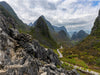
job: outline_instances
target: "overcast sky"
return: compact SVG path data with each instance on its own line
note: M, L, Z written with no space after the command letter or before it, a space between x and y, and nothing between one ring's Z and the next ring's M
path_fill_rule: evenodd
M34 22L39 16L44 15L46 19L50 21L52 25L61 26L65 26L69 32L76 31L78 31L82 29L86 31L90 31L93 25L93 23L98 14L98 11L100 7L100 0L4 0L2 1L6 1L14 10L17 14L20 19L25 23L29 24L30 22ZM1 1L3 0L0 0Z

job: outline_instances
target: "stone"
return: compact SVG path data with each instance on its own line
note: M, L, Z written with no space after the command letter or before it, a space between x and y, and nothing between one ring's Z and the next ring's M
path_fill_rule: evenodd
M40 75L47 75L47 72L45 72Z
M1 64L0 69L7 70L3 73L5 73L5 75L61 75L59 74L65 75L63 74L68 75L78 75L77 71L76 70L68 71L65 70L61 68L62 69L58 69L56 66L56 65L60 65L60 60L58 59L58 55L54 53L52 49L45 49L44 47L40 46L40 45L36 40L32 40L31 36L28 34L19 33L16 29L12 28L13 29L9 29L9 33L7 33L4 29L0 28L0 56L1 60L0 58ZM1 75L2 75L2 72L0 72Z

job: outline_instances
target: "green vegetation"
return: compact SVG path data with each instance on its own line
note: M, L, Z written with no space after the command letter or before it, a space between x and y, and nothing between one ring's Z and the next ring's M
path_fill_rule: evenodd
M70 48L65 47L63 50L63 54L66 59L66 61L73 64L77 64L78 65L86 68L90 68L94 70L97 68L97 71L98 69L100 73L100 14L95 21L94 26L92 29L92 31L90 35L82 41L75 46ZM89 67L87 67L88 64Z
M72 70L73 68L73 66L71 66L68 64L64 62L65 63L61 64L61 67L67 70Z
M99 57L96 61L96 63L100 68L100 59Z
M72 45L76 45L80 42L76 40L76 41L73 40L71 41Z
M61 58L62 61L67 62L71 64L80 66L86 68L88 68L88 65L83 61L77 58Z
M5 7L0 5L0 10L2 11L0 13L3 15L7 18L7 21L11 21L9 22L10 24L8 24L9 25L9 27L12 27L13 24L15 24L14 26L15 26L15 28L17 28L19 30L19 32L22 32L22 33L27 33L29 29L29 26L23 23L22 21L20 20L12 9L11 7L8 7L8 8L11 8L11 9L10 9L9 10L5 8ZM13 12L10 12L10 11L13 11ZM14 14L13 13L14 13ZM14 14L15 14L15 15Z
M41 44L46 46L47 47L54 49L58 48L58 46L54 39L51 37L49 30L47 25L42 17L40 17L37 21L37 23L35 27L31 27L29 34L31 34L33 38L38 40Z
M100 14L96 19L94 23L94 27L92 29L91 35L94 36L96 36L100 38Z
M60 65L55 66L58 68L60 68Z
M82 72L77 70L77 72L81 75L86 75L86 74Z
M53 50L59 57L59 52L58 54L57 49L53 49Z
M3 15L8 19L6 20L11 22L7 22L11 24L8 24L9 28L12 28L14 25L16 29L17 28L20 33L27 33L31 34L33 38L38 40L41 44L47 47L52 48L54 49L58 47L57 42L56 44L55 39L54 41L49 32L49 31L48 27L44 20L41 18L39 20L35 28L32 28L25 24L18 18L16 14L10 6L5 2L2 3L4 4L0 4L0 8L1 12L0 13L2 13L2 15Z
M1 13L6 17L12 17L10 13L9 15L9 12L6 10L0 5L0 8L1 12L0 13Z

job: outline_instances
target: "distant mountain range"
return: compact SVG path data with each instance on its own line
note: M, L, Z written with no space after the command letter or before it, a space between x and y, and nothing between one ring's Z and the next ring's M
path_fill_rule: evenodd
M27 25L31 26L34 25L32 23L32 22Z
M85 31L81 30L78 32L74 32L71 38L71 40L80 41L86 38L88 35Z
M63 26L60 27L54 26L53 27L56 32L59 32L63 30L66 34L69 38L70 37L68 32L66 28Z
M60 43L69 43L70 40L69 35L65 27L63 26L61 27L53 26L43 15L39 17L33 24L31 22L30 25L34 28L38 27L37 26L37 25L41 25L41 29L42 29L47 26L48 30L49 31L45 30L45 31L47 34L51 34L50 35L55 42ZM36 31L33 32L38 33ZM41 18L40 22L39 20ZM45 25L46 26L43 25L44 23ZM37 37L36 38L38 41ZM40 23L38 23L39 21ZM34 29L33 28L33 30L34 30ZM32 31L32 30L31 29L31 31Z
M46 44L47 45L47 43L46 43L47 41L44 39L47 38L49 41L51 37L53 42L54 41L59 44L59 43L66 42L67 43L68 42L69 43L70 40L69 35L66 29L64 26L63 27L57 27L52 25L43 15L39 17L33 24L30 23L33 28L31 31L33 32L33 35L35 39L39 40L42 44ZM44 33L48 35L49 34L50 38L49 38L43 35L42 33L40 33L41 30L46 33ZM39 35L38 36L37 35L35 36L34 34L36 33L37 34L38 33ZM41 37L42 36L43 38L41 38L40 41L38 37ZM43 39L45 40L45 43L44 42L42 42ZM39 26L42 26L39 28ZM44 28L46 29L44 30ZM50 47L52 47L49 45ZM35 31L34 30L35 30ZM38 30L38 31L37 30ZM40 30L40 31L39 30ZM34 31L34 32L33 31ZM38 33L39 32L39 33ZM36 36L37 36L37 37ZM41 40L42 39L42 40ZM56 44L55 44L56 45Z
M67 35L68 37L69 35L69 34L64 26L59 27L52 25L48 20L47 21L43 15L41 17L44 19L48 26L49 30L55 32L53 31L58 32L60 32L58 31L64 30L64 31ZM37 22L37 19L32 25L32 21L30 24L29 22L29 26L35 26Z

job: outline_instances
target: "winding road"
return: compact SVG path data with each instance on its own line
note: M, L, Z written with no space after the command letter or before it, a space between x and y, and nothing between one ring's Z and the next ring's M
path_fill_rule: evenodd
M57 51L59 54L59 58L62 58L63 56L59 50L58 48Z
M66 62L68 64L70 65L68 66L73 66L74 68L86 73L88 73L92 75L100 75L100 73L87 69L84 68L76 65L71 64ZM64 56L62 54L59 50L58 48L57 51L59 54L59 58L62 58ZM63 62L63 61L62 60L62 62Z

